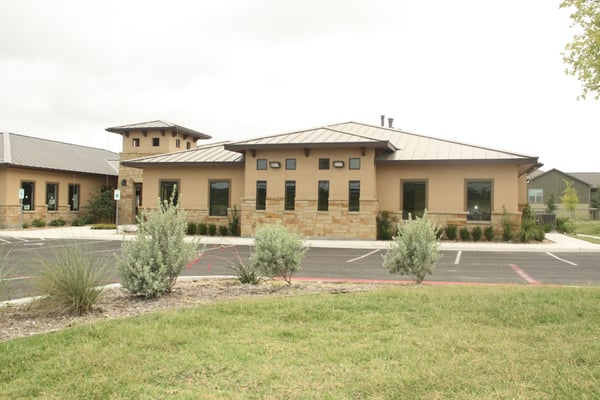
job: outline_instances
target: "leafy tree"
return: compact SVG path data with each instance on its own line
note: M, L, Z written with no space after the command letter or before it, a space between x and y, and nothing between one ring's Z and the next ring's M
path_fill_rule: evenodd
M177 277L185 265L193 259L196 252L197 244L185 242L186 228L186 216L178 205L173 204L173 196L170 201L165 201L157 211L144 211L138 218L138 232L135 240L123 242L121 258L117 262L117 270L122 279L122 284L130 293L148 298L156 298L171 290L176 281Z
M600 187L593 189L591 195L591 207L594 208L600 208Z
M435 262L440 258L439 247L439 242L436 233L437 228L434 222L427 219L426 212L423 217L411 220L409 215L409 220L399 225L399 231L387 252L384 256L383 266L392 273L399 273L403 275L411 275L415 277L415 282L420 285L427 275L432 273L435 267Z
M108 188L103 188L97 193L92 195L88 203L88 213L89 221L95 223L114 223L116 216L116 207L112 189Z
M555 197L553 193L551 193L548 198L546 202L546 212L549 213L554 213L555 210L556 212L557 207Z
M580 201L577 191L573 186L573 182L571 181L564 180L566 187L561 198L561 200L565 207L571 214L572 218L574 216L576 208Z
M573 37L572 41L565 46L565 53L563 53L563 60L568 66L566 70L567 74L574 76L582 83L582 93L579 97L585 99L588 93L594 93L595 99L600 99L600 1L596 0L564 0L560 5L561 8L568 8L573 11L570 16L572 21L571 28L574 28L576 32Z

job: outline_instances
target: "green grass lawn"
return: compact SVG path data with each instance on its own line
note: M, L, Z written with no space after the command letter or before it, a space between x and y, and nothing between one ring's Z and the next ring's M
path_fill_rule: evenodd
M575 228L575 232L579 234L585 234L592 235L600 237L600 220L578 220L574 220Z
M188 399L581 399L600 398L600 288L508 287L397 286L371 292L225 301L199 307L77 327L61 332L0 343L0 399L152 399L165 398Z

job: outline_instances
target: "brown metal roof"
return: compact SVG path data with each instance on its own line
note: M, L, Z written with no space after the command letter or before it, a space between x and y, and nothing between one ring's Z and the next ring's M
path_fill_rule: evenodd
M161 165L216 164L242 164L244 159L243 155L237 152L226 150L223 146L230 142L220 142L199 146L193 149L145 157L129 160L122 162L123 166L140 167L160 164Z
M84 173L118 176L118 154L107 150L71 144L10 133L0 133L2 137L0 141L0 164L4 165Z
M152 121L139 123L120 126L106 128L106 131L121 134L128 132L154 129L163 130L174 130L192 136L195 140L206 139L211 139L211 136L185 127L162 120Z

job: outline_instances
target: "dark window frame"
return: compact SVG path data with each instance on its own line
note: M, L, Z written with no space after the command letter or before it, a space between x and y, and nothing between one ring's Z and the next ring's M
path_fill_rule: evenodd
M348 211L353 212L360 212L360 180L350 180L348 188Z
M46 182L46 203L48 211L58 211L58 200L59 188L59 184L54 182ZM49 195L54 194L53 198ZM49 190L52 186L53 190Z
M285 190L284 211L295 211L296 187L296 180L285 180Z
M296 170L297 166L297 163L296 158L290 158L286 159L285 169L288 170Z
M165 201L170 201L173 195L173 204L177 205L179 200L179 196L181 189L179 180L167 179L159 180L159 198L160 206L162 207Z
M81 189L80 184L70 183L68 185L68 196L69 210L72 212L79 212L81 204Z
M349 158L349 162L348 165L350 170L360 170L361 168L361 158ZM357 161L358 165L352 165L356 163Z
M259 211L263 211L266 210L267 185L267 181L265 180L257 180L256 183L256 205L255 209Z
M329 180L318 180L318 194L317 211L328 211L329 201L330 188L330 184Z
M321 170L329 170L330 168L330 158L319 158L318 161L318 169Z
M493 208L493 191L494 183L493 179L467 179L465 182L465 208L467 221L491 221L491 216ZM487 192L475 186L485 186L489 186L489 191ZM486 192L489 199L486 199Z
M216 217L226 217L228 214L228 210L230 206L231 188L231 180L225 179L213 179L209 181L209 216ZM216 190L226 190L227 196L226 204L219 204L215 204L217 199L213 197L216 196ZM228 186L225 188L214 188L213 185L223 183Z
M132 138L132 147L135 148L139 148L140 146L140 138Z
M22 201L22 211L31 211L35 210L35 181L21 181L21 187L24 191L24 198Z
M257 159L256 162L256 170L267 170L267 168L268 164L267 159Z
M160 138L158 137L153 137L152 140L152 147L159 147L160 145Z

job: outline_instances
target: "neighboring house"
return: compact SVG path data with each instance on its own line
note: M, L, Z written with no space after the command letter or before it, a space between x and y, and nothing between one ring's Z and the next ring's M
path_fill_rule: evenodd
M400 219L423 215L424 211L442 226L450 223L471 227L492 225L500 233L502 218L509 217L517 226L520 220L520 210L527 202L526 175L539 167L538 158L414 134L396 129L354 122L349 122L243 141L215 143L176 152L123 160L121 165L127 168L138 168L138 180L143 176L144 208L158 208L159 198L164 200L173 188L177 188L179 202L191 221L225 225L234 209L241 211L242 236L251 236L260 224L279 222L296 229L305 237L376 239L376 217L383 210ZM144 123L106 129L124 135L124 153L133 138L144 139L160 135L160 128L141 128ZM200 140L206 135L195 132ZM162 137L169 137L169 127Z
M48 222L57 219L62 219L68 222L85 214L86 205L91 195L98 193L103 188L116 188L118 172L118 154L105 150L47 140L5 132L0 134L0 227L17 227L24 223L30 224L35 218Z
M560 216L571 216L570 211L566 210L562 203L561 199L567 186L567 182L572 184L572 186L577 192L579 199L579 203L576 207L575 215L584 218L588 218L590 214L591 188L591 184L579 178L572 174L563 172L557 169L552 169L548 171L536 171L528 176L528 201L531 207L536 213L546 213L548 201L553 194L557 209L555 213Z
M600 219L600 172L575 172L569 174L580 180L586 182L590 185L591 189L590 194L591 198L590 205L590 218L596 220Z

